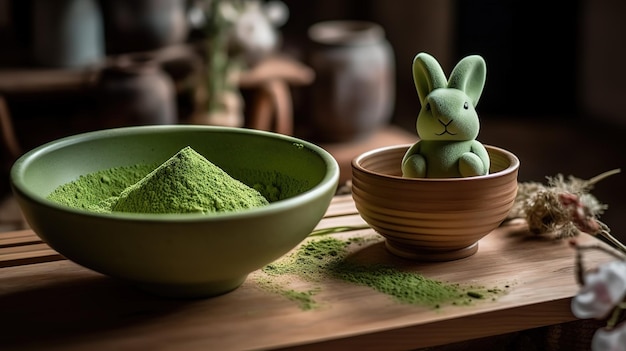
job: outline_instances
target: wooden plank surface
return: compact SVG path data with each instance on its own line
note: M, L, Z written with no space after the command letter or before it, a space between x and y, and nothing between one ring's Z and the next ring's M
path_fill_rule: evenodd
M12 232L0 233L0 268L38 263L49 262L64 259L64 257L44 243L37 235L30 230L21 230Z
M41 243L41 239L37 236L30 230L21 230L12 232L0 233L0 249L3 248L15 246L20 246L32 244Z
M260 286L261 271L252 273L241 287L230 293L210 299L190 300L167 300L145 294L128 285L83 268L67 260L0 268L0 349L27 349L45 346L47 350L231 350L282 349L403 350L442 344L575 320L569 309L570 299L578 289L574 276L574 251L564 242L549 242L528 239L522 223L499 228L480 241L478 253L466 259L441 263L416 263L393 257L385 249L383 240L371 229L357 230L332 236L339 238L365 237L370 240L353 250L351 256L364 262L390 264L443 281L465 284L506 287L506 293L494 300L482 300L467 306L445 306L439 309L403 304L369 288L330 279L314 284L319 308L305 311L292 301ZM363 224L349 196L335 198L319 227ZM584 259L590 267L612 259L599 252L590 252ZM312 283L294 280L293 285L305 289ZM584 234L578 240L589 243L600 242Z

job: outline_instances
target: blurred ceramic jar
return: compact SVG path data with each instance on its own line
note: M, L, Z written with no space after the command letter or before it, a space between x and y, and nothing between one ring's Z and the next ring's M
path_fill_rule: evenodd
M315 24L309 28L308 35L311 42L311 50L309 56L309 63L316 73L316 79L311 88L311 125L314 136L317 140L332 141L344 141L365 138L390 121L395 99L395 66L393 49L386 39L383 28L379 24L363 21L328 21Z
M104 44L103 21L100 6L96 0L33 0L32 5L32 33L33 37L32 50L33 58L36 64L49 67L79 67L98 63L104 58Z
M189 29L187 17L187 5L186 0L106 0L101 2L103 10L106 38L106 51L110 54L115 54L139 51L155 50L170 45L180 43L186 40Z
M177 113L176 96L174 84L169 75L163 71L157 62L148 56L136 55L122 55L106 68L102 70L98 79L96 91L101 119L102 128L107 128L136 125L174 124L178 122Z

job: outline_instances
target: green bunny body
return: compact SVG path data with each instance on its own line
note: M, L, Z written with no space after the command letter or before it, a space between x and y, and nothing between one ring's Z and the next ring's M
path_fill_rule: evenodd
M482 57L475 55L465 57L455 66L448 81L438 62L430 54L420 53L415 58L413 64L413 76L422 107L417 119L416 127L420 140L407 151L402 160L403 177L417 177L438 178L475 176L489 174L490 160L487 151L481 143L476 140L480 127L478 116L475 108L483 89L486 76L486 66Z
M488 155L483 145L479 142L475 140L454 142L438 141L420 141L414 144L407 152L408 157L405 156L405 160L409 160L403 162L403 172L410 169L409 174L404 174L405 177L424 177L431 178L464 177L482 174L486 174L485 168L489 161Z

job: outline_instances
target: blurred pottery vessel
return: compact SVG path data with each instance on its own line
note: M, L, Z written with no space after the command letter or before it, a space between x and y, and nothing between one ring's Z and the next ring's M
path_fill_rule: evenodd
M106 38L107 53L112 54L125 53L137 51L155 50L167 46L183 42L187 37L189 29L186 4L185 0L107 0L102 2L103 8Z
M132 125L171 124L178 122L175 90L173 81L160 67L157 62L148 57L140 55L123 55L114 63L101 72L97 85L97 90L103 126L107 128Z
M97 1L93 0L36 0L32 2L33 42L32 52L35 63L46 67L79 67L98 63L104 58L104 36L102 15Z
M308 34L312 44L309 61L316 74L316 79L312 86L311 125L315 138L327 141L344 141L363 138L389 122L394 105L395 93L395 67L393 49L386 39L383 28L375 23L360 21L328 21L315 24L309 28Z

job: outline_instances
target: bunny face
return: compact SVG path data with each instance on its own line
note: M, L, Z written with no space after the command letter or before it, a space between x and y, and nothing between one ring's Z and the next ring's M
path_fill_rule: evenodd
M416 128L420 137L422 140L443 141L459 141L475 139L478 135L479 129L479 120L473 104L465 93L459 90L451 89L434 89L425 99L421 110L417 120Z
M413 61L413 75L420 102L422 107L417 119L416 127L420 140L407 151L402 162L402 169L404 177L462 177L488 174L490 162L487 152L483 145L475 140L478 135L480 127L478 115L475 109L483 89L486 77L486 66L482 57L475 55L465 57L456 65L448 80L436 59L426 53L419 53Z
M480 56L474 55L463 58L454 68L448 81L438 62L431 56L425 53L420 53L415 58L413 64L413 74L416 87L422 108L417 120L417 133L424 140L472 140L477 137L480 126L475 108L483 89L486 77L486 68L484 60ZM447 127L457 130L455 132L449 131Z

